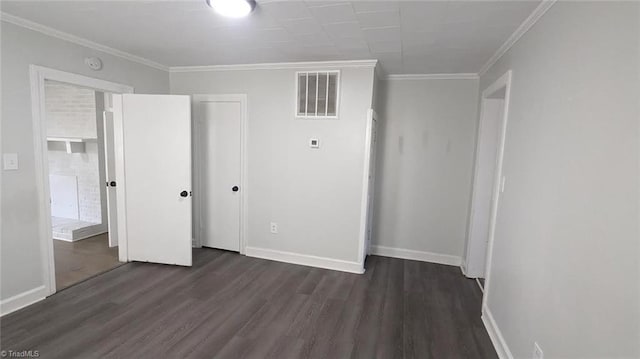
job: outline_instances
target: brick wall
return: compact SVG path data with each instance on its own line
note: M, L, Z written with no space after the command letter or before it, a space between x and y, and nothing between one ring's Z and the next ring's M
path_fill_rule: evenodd
M95 94L93 90L80 88L64 84L46 81L45 86L45 101L47 132L47 137L62 137L97 138L96 121ZM100 190L102 185L99 178L99 171L98 142L94 140L85 144L86 152L69 154L56 147L55 151L51 145L48 153L50 174L67 175L77 176L78 182L79 220L96 223L102 223Z

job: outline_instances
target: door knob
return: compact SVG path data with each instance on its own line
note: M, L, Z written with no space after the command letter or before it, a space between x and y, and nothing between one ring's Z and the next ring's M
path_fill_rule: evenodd
M188 196L188 192L186 191L182 191L180 194L181 197L186 197Z
M233 186L232 189L233 192L238 192L239 188L238 186Z

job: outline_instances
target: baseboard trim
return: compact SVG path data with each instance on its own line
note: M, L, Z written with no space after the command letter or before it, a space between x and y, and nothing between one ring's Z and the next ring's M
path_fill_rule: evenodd
M484 325L487 331L495 349L500 359L513 359L513 356L505 340L492 315L488 307L484 306L482 312L481 318Z
M420 261L455 266L460 266L462 262L461 257L436 253L413 250L374 245L371 248L371 254L374 255Z
M334 270L359 274L365 273L362 265L356 262L346 261L328 258L289 252L268 249L253 247L246 247L245 252L246 256L271 260L288 263Z
M29 290L4 300L0 301L0 317L13 312L30 305L41 300L45 299L48 293L44 285L39 287Z

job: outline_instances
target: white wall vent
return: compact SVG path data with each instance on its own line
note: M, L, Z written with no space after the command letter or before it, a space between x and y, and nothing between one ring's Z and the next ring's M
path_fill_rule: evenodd
M296 112L296 117L301 118L338 118L339 86L339 71L315 71L313 72L296 72L297 91Z

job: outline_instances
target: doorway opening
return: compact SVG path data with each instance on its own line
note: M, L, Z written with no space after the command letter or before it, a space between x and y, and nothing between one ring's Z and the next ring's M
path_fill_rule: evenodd
M109 241L109 230L107 214L107 200L104 121L103 117L105 93L93 89L51 80L44 80L44 95L49 186L56 287L62 289L120 265L116 244Z
M245 251L247 185L246 168L247 98L246 94L223 94L219 95L193 95L194 118L193 123L194 183L198 195L193 203L195 247L208 247L238 252L243 255Z
M502 173L502 164L507 124L511 78L511 71L510 70L482 92L481 103L481 110L477 140L475 170L468 229L468 235L466 253L463 269L467 277L476 279L486 298L489 281L488 275L490 271L492 246L499 199L501 194L504 190L505 178Z
M108 182L114 181L108 165L113 159L113 148L105 147L107 143L113 144L113 135L105 135L105 114L110 108L110 93L133 93L132 87L38 66L30 65L30 71L33 127L36 170L36 180L41 214L39 223L42 269L42 274L46 295L54 294L56 290L70 286L119 265L115 222L111 216L117 205L110 200Z

